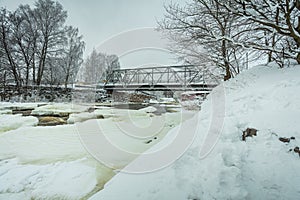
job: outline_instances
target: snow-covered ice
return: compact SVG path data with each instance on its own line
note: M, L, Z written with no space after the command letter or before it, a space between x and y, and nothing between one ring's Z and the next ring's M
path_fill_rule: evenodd
M38 107L39 105L43 105L46 103L20 103L14 102L16 103L6 102L0 102L0 110L8 109L9 110L19 110L34 109Z
M7 114L12 114L12 110L6 109L2 110L0 110L0 115Z
M122 157L113 169L102 164L89 153L83 144L80 136L78 133L80 124L85 125L89 123L96 123L105 135L111 142L124 148L141 153L163 138L166 133L173 127L180 123L182 117L190 118L195 112L188 112L183 116L180 112L176 113L167 113L161 116L157 116L147 112L154 109L136 110L126 110L101 107L91 113L85 112L91 105L82 106L69 104L52 104L36 107L33 114L40 115L64 115L72 113L69 119L70 124L50 127L36 126L38 122L37 118L32 116L24 117L19 114L15 115L7 114L0 115L0 151L0 199L85 199L101 189L105 183L115 175L114 169L119 169L127 165L134 158ZM139 134L137 130L145 130L152 131L148 127L154 119L162 122L156 134L157 140L147 143L148 139L133 138L125 134L123 129L129 122L133 124L136 129L131 129L132 133ZM22 108L22 103L17 105Z
M21 127L32 126L34 126L38 124L38 120L36 117L30 116L23 117L21 114L15 115L8 115L2 114L4 115L0 115L0 134L7 131L17 129Z
M89 107L87 106L74 104L66 103L51 103L53 104L48 104L43 106L37 107L32 111L32 114L35 115L55 115L66 116L69 114L74 113L78 113L87 111Z
M0 170L2 174L0 177L0 199L18 199L22 200L39 199L75 199L82 198L93 190L97 183L96 168L85 164L83 159L69 162L59 162L52 164L39 165L37 164L31 164L23 165L18 163L17 159L11 159L0 162Z
M298 199L300 195L300 156L292 150L297 146L300 147L300 125L299 121L300 113L300 66L281 69L264 66L259 66L246 71L235 78L217 87L203 104L200 113L182 124L180 128L174 127L162 141L132 162L106 184L103 190L91 197L92 200L107 199L233 199ZM183 155L170 165L165 165L153 172L134 174L127 172L147 161L147 153L163 149L172 143L180 133L187 134L194 131L195 137L189 147L183 151ZM258 129L257 136L247 137L246 141L242 141L242 133L247 127ZM289 143L282 143L278 137L296 137ZM218 121L211 121L211 118L221 120L220 115L224 121L220 127L212 126ZM212 113L217 106L219 112L215 118ZM225 96L220 97L221 91L225 89ZM207 135L208 130L212 130L211 135ZM208 151L208 155L200 154ZM161 159L158 154L157 160ZM222 99L226 101L217 102ZM221 110L224 104L224 111ZM210 152L211 147L215 147Z

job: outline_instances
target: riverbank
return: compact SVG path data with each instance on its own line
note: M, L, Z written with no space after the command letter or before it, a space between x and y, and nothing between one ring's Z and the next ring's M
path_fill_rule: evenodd
M299 152L300 142L300 126L299 122L300 110L300 66L296 65L281 69L276 66L258 66L242 73L235 78L215 88L201 107L201 111L191 119L186 121L179 127L172 129L162 141L150 149L131 163L106 184L103 190L94 195L90 200L125 199L137 200L144 199L206 199L298 199L300 194L299 183L300 156ZM167 154L171 146L176 146L171 153ZM151 152L156 157L150 157Z

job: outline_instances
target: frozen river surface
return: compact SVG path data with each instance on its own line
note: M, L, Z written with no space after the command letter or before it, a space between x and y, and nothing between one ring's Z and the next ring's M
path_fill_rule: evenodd
M158 110L153 107L149 107L137 110L119 109L99 106L91 110L89 105L57 104L45 104L32 103L28 104L16 103L0 103L0 199L86 199L102 189L103 185L109 180L121 169L145 151L158 142L173 128L183 121L192 117L196 112L184 111L178 108L160 115L153 114ZM41 116L63 116L68 124L53 126L38 126ZM16 111L31 110L31 116L23 116L19 114L12 114Z

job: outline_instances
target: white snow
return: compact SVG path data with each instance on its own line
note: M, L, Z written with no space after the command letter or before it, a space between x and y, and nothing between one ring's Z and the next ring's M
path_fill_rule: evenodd
M107 153L105 155L106 160L109 160L109 167L116 169L122 169L135 158L149 148L160 141L166 134L171 129L181 122L192 117L196 112L169 113L159 116L154 116L153 114L138 110L133 110L113 109L110 111L114 114L111 118L96 120L89 120L81 123L77 123L76 125L78 132L82 134L81 137L87 143L91 142L101 146L100 144L94 143L101 140L99 137L105 138L111 144L124 152L131 152L127 154L109 154L109 151L105 148L100 150ZM98 153L89 149L92 154ZM89 136L92 138L90 142Z
M173 98L160 98L159 101L159 103L166 104L171 104L176 103L176 100Z
M300 66L283 69L279 69L272 67L260 66L251 69L241 74L234 79L224 83L224 90L221 85L217 87L203 104L200 113L178 127L173 128L162 141L132 162L106 184L104 189L93 196L90 199L170 199L298 199L300 195L300 159L299 155L289 150L300 145L300 125L299 121L300 113ZM164 164L158 170L151 172L147 171L136 174L127 173L143 165L146 171L150 165L165 161L167 157L161 158L159 153L154 161L147 163L147 159L150 152L160 151L176 141L177 136L184 135L195 135L194 139L190 139L192 144L187 143L186 148L182 148L183 155L170 165ZM247 137L245 142L241 140L242 133L247 127L258 129L257 136ZM280 142L278 137L293 137L297 138L287 144ZM177 149L173 149L173 154L177 155ZM212 130L209 136L207 130ZM225 96L221 94L225 89ZM171 152L168 156L173 156Z
M140 109L138 110L143 111L147 113L152 113L158 110L156 108L152 106L148 106L148 107Z
M87 125L83 132L90 130L89 123L96 123L108 139L113 143L125 149L139 153L143 152L162 139L167 132L173 127L180 123L180 121L189 118L195 114L194 112L188 112L184 115L180 113L167 113L161 116L157 116L147 112L154 110L149 108L144 110L129 110L108 108L104 107L99 108L92 113L82 112L92 105L83 106L60 104L52 104L45 106L37 107L34 113L39 115L54 114L63 115L74 112L70 116L69 122L75 124L64 125L49 127L38 126L32 127L38 123L37 117L24 117L20 115L0 115L0 128L3 132L0 135L0 199L85 199L101 189L105 183L115 175L114 169L120 169L128 164L134 158L122 157L115 164L115 168L109 168L98 161L89 153L83 144L80 136L78 127ZM131 134L138 134L142 137L151 134L155 131L155 135L156 139L148 143L148 138L135 138L126 134L126 128L130 128ZM94 119L102 115L106 119ZM155 125L156 120L161 123ZM140 133L139 130L146 130ZM153 129L149 128L150 124Z
M0 159L6 159L10 158L15 157L19 158L19 161L23 163L48 163L67 160L77 159L88 156L86 150L82 146L79 138L76 132L76 127L73 125L62 125L64 126L44 127L22 127L16 130L11 131L3 133L0 137Z
M23 165L18 163L17 159L11 159L0 162L0 171L5 173L0 176L0 182L6 184L0 184L0 199L52 199L75 199L83 197L93 190L97 183L96 168L86 165L82 159L70 162L58 162L54 164L38 165L31 165L33 164Z
M7 114L12 114L12 110L6 109L2 110L0 110L0 115Z
M32 126L34 126L38 124L38 120L36 117L28 116L24 117L20 114L16 115L8 115L2 114L4 115L0 115L0 134L7 131L17 129L21 127Z
M41 102L39 103L20 103L14 102L16 103L6 102L0 102L0 110L8 109L11 110L21 110L34 109L39 106L41 105L45 105L46 104Z
M94 119L102 117L102 115L100 114L91 113L87 112L82 112L84 113L76 113L70 114L70 115L67 121L68 124L73 124L77 122L82 122L90 119Z
M61 103L51 103L53 104L48 104L43 106L37 107L32 111L32 114L35 115L56 115L65 116L71 113L76 113L83 112L87 111L88 107L89 106L77 105L79 104Z
M78 113L74 113L70 115L67 121L69 124L73 124L77 122L82 122L90 119L109 118L113 117L118 118L125 118L129 116L150 116L146 113L152 113L156 111L157 110L154 106L151 106L137 110L117 109L116 109L112 107L98 107L96 108L98 109L91 113L87 112Z

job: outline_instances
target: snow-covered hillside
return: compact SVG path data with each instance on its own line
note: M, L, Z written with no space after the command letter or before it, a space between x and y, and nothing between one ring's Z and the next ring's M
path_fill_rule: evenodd
M181 157L171 164L164 163L161 169L143 173L139 168L139 174L125 173L142 164L147 154L140 157L134 161L106 184L104 189L93 196L89 199L96 200L103 199L107 200L114 199L195 199L292 199L300 199L300 154L295 152L300 145L300 65L280 70L275 67L261 66L255 67L241 74L237 77L216 88L203 105L198 115L182 124L181 126L173 128L161 142L152 148L148 152L161 151L173 142L180 134L195 135L191 144L187 149L181 148L185 151ZM246 142L242 140L243 131L249 128L257 129L257 136L247 137ZM288 143L282 142L278 138L285 138L291 141ZM213 147L208 156L202 153L208 152ZM219 127L213 124L222 122ZM161 160L158 153L157 161ZM221 95L225 89L225 96ZM217 116L213 116L213 111Z

